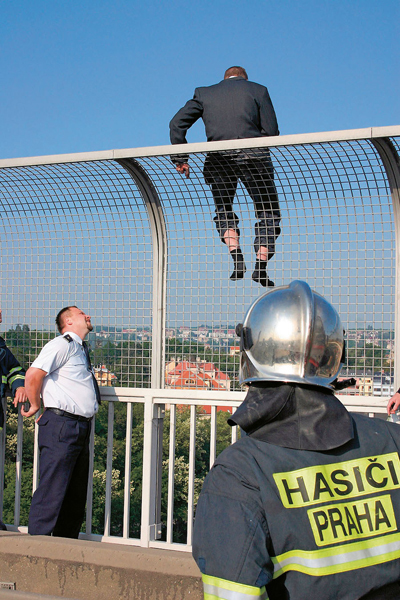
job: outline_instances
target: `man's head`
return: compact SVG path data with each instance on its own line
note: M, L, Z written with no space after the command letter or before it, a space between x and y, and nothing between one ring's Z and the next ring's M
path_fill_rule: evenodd
M243 324L237 327L237 332L241 339L241 352L240 379L241 383L252 383L266 381L301 383L329 388L340 372L344 345L342 325L338 314L332 305L320 295L310 289L307 283L300 281L293 281L290 285L278 287L264 294L253 303L247 312Z
M93 327L91 323L91 317L85 314L82 310L75 306L68 306L61 309L56 318L56 323L59 331L62 335L66 331L70 331L75 333L80 336L82 340L84 339L89 332L93 330Z
M248 76L246 70L243 68L239 66L234 66L227 69L224 75L224 79L228 79L231 77L241 77L247 80L248 80Z

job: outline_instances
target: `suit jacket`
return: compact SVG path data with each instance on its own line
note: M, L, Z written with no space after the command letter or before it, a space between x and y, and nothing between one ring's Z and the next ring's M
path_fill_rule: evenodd
M217 84L207 87L196 88L193 99L188 101L177 113L170 122L170 137L172 145L186 143L186 132L201 116L206 128L207 141L254 138L279 135L279 131L275 112L267 88L256 83L250 82L240 76L224 80Z

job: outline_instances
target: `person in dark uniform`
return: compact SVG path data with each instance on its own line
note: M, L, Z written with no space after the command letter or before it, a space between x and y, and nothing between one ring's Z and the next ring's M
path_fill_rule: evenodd
M7 387L9 388L14 399L13 405L17 407L18 403L25 403L28 399L25 388L25 371L7 346L4 339L0 336L0 373L1 377L0 386L0 429L3 428L5 418L1 400L3 399L6 393ZM7 530L5 525L0 519L0 530ZM0 308L0 323L2 323L2 311Z
M84 515L88 481L89 459L89 439L93 415L97 412L100 396L91 366L86 345L83 340L92 329L91 318L74 305L62 309L57 316L56 322L61 335L46 344L27 372L26 377L26 386L31 405L28 411L21 411L25 417L30 417L38 411L41 404L40 395L41 393L45 410L38 420L40 460L39 466L40 478L39 485L33 496L29 517L28 532L33 535L52 535L71 538L78 538Z
M274 180L274 171L268 148L259 148L246 150L233 150L208 153L203 170L205 181L211 188L215 205L215 223L222 242L227 245L234 263L234 270L231 276L232 280L242 279L246 270L244 259L240 246L240 231L238 227L239 220L232 207L239 178L253 200L256 217L254 248L256 253L256 262L252 278L263 286L275 285L267 276L266 265L275 253L275 243L280 231L280 208ZM267 88L261 85L249 81L245 68L234 66L225 71L224 80L215 85L196 89L192 100L188 101L177 113L170 122L170 138L172 144L186 144L186 131L201 117L204 121L208 141L230 140L280 135L275 113ZM179 173L189 176L190 172L187 155L177 155L172 158Z
M194 526L193 555L203 575L204 598L214 600L218 598L288 600L388 600L400 597L400 429L398 425L348 412L334 394L343 358L343 330L339 316L331 304L301 280L265 293L253 303L238 330L241 340L240 380L250 386L245 401L228 421L230 425L239 425L247 434L220 454L205 481L198 502Z

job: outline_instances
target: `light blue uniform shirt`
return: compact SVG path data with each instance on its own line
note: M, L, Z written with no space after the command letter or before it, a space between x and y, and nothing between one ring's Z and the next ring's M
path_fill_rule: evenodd
M42 392L43 403L46 408L57 408L80 416L91 417L98 411L98 405L95 393L92 374L88 366L81 338L75 333L66 331L60 336L52 340L45 345L31 366L47 373L43 381ZM72 339L71 343L64 336L68 334Z

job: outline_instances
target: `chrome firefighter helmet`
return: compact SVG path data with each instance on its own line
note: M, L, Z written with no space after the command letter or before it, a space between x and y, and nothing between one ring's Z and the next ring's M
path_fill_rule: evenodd
M343 328L338 314L331 304L320 295L310 289L309 285L302 281L294 281L288 285L274 288L257 299L250 307L245 317L243 324L238 326L237 333L241 338L240 383L247 383L263 381L276 381L300 383L332 388L332 383L337 377L342 365L342 358L344 351Z

